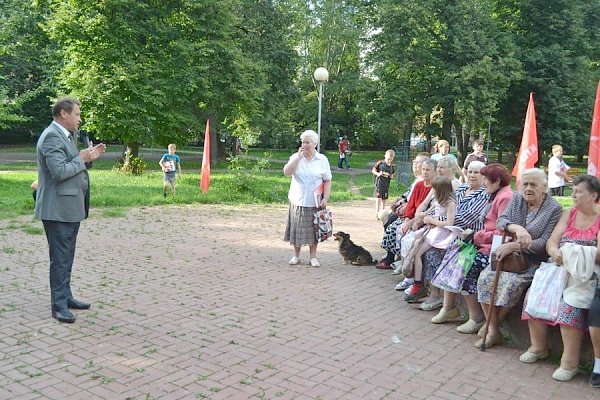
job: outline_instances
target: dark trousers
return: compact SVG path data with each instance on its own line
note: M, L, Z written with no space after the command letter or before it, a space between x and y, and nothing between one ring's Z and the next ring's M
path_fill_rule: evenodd
M72 267L75 253L76 244L76 240L80 225L80 222L63 222L42 220L49 247L50 265L50 278L51 300L52 310L64 310L68 309L67 300L73 297L70 285Z
M341 157L338 158L338 168L342 169L345 162L345 168L349 168L348 155L345 155L347 156L343 158Z
M551 193L551 196L564 196L564 186L559 186L561 187L552 188L550 189Z

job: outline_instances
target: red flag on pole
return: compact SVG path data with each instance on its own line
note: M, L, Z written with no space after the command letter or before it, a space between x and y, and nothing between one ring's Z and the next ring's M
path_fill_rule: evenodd
M588 165L587 174L595 176L600 178L600 80L599 82L596 94L594 109L593 113L589 147Z
M535 110L533 98L533 93L530 93L530 96L525 121L519 153L511 175L516 177L516 181L517 189L519 189L520 179L522 172L527 169L533 168L538 159L538 149L537 132Z
M202 162L201 167L201 176L200 185L203 193L207 193L210 185L210 124L208 118L206 124L204 145Z

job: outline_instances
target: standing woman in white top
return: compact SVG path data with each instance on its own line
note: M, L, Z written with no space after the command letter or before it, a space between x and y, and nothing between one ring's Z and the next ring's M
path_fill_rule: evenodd
M317 152L318 134L312 130L306 130L300 135L301 145L297 152L292 155L283 169L284 175L292 177L290 188L288 193L289 205L289 211L284 240L289 242L294 248L294 255L289 262L290 266L300 263L300 250L303 245L308 245L310 254L310 266L319 267L320 263L316 257L317 243L313 222L316 209L326 207L331 191L331 182L332 176L328 160L324 155ZM315 191L323 184L323 193L320 204L316 204Z
M550 194L553 196L563 196L564 192L565 180L572 183L572 179L567 174L567 172L570 168L564 161L562 157L563 153L563 149L561 145L552 145L552 152L553 156L549 159L548 168L548 186L550 190Z

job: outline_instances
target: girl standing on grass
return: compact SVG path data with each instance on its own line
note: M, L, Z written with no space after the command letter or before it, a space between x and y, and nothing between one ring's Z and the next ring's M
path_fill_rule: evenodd
M456 215L456 203L454 191L451 181L447 178L442 176L434 177L432 184L432 189L434 193L434 198L432 201L433 215L428 215L427 211L420 213L416 216L424 222L429 228L417 250L414 259L414 282L405 298L406 302L413 303L422 298L427 296L427 290L423 282L423 264L421 258L425 252L433 247L441 249L447 248L456 238L456 234L444 227L453 225Z

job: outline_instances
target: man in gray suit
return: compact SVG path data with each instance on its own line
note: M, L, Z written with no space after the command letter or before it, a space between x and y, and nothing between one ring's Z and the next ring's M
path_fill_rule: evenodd
M73 98L62 98L55 103L52 110L54 120L42 133L37 143L38 187L35 210L36 218L42 220L49 246L50 264L50 280L52 316L61 322L71 323L75 322L75 315L68 309L89 309L91 304L74 299L70 288L71 273L80 222L88 216L89 204L89 177L86 164L100 157L105 151L106 145L101 144L78 151L73 135L81 123L80 114L80 102Z

